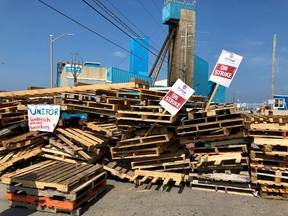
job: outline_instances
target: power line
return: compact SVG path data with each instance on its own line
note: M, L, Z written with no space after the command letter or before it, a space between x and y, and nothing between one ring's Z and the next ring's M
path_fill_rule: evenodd
M143 35L145 35L145 33L144 33L134 24L124 15L126 14L124 14L117 8L108 0L106 0L111 6L112 7L126 19L131 25L135 28Z
M41 3L58 13L70 20L84 28L89 31L103 39L112 44L123 50L128 53L133 55L139 58L139 59L146 60L142 58L141 57L131 53L130 51L124 48L112 41L101 35L88 27L84 25L72 18L67 15L66 15L60 11L46 3L41 0L37 0ZM148 63L152 65L154 63L152 63L148 61Z
M86 4L90 7L90 8L96 12L105 19L118 29L126 35L132 39L134 38L126 32L114 23L108 18L104 15L98 10L90 4L85 0L81 0ZM153 52L146 47L141 43L136 40L134 41L137 43L145 49L147 50L154 55L157 56L157 54ZM140 38L141 40L143 39L141 38Z
M148 59L143 59L143 58L133 53L132 53L126 49L112 41L113 40L110 40L93 30L85 25L79 22L71 17L70 17L59 10L50 5L46 3L42 0L38 0L39 2L56 12L73 22L85 29L96 35L101 38L110 43L114 45L122 50L123 50L131 55L132 55L142 60L147 62L151 65L153 65L154 64L148 61L146 60ZM167 73L167 70L163 68L161 69ZM166 61L165 61L166 63L168 62Z

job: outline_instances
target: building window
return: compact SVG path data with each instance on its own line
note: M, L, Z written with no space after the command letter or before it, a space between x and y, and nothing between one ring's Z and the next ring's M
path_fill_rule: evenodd
M275 102L274 107L277 108L284 108L285 102L284 104L284 99L282 98L279 98L275 99Z

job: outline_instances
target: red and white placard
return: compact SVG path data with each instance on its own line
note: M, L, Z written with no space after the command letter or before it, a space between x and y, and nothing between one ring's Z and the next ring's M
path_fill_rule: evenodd
M192 95L195 91L190 87L185 84L182 80L178 79L171 88L168 92L163 98L160 102L160 105L166 109L171 115L176 115L178 112L186 102Z
M209 80L210 81L217 83L228 88L230 85L242 60L243 57L234 53L224 50L222 50L222 52L210 77Z

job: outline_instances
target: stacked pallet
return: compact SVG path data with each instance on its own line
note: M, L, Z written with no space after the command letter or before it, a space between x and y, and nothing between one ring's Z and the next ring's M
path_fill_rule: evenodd
M14 136L10 138L9 139L6 135L6 139L2 140L0 150L0 172L1 172L19 162L31 159L37 156L41 153L41 147L43 146L44 142L43 134L38 133L40 132L34 131L26 132L27 128L20 127L21 130L24 129L22 133L21 132L17 132L13 133L10 129L10 133L15 134L18 136Z
M281 116L255 116L245 118L245 126L248 131L248 135L254 139L250 154L251 160L251 179L252 183L258 184L260 188L260 196L264 198L281 199L288 199L288 140L286 136L288 129L288 118Z
M206 111L203 110L195 112L190 112L188 116L188 120L182 120L181 125L176 130L181 143L185 143L191 158L191 165L192 173L189 174L190 180L190 185L192 189L200 189L220 191L228 193L244 193L251 194L256 191L250 185L248 148L250 143L249 140L244 139L244 135L243 118L241 113L236 112L233 106L227 104L227 105L215 107Z
M234 139L243 137L243 118L240 113L235 111L233 104L225 104L227 105L211 107L208 111L202 110L195 112L193 111L188 113L188 119L181 120L181 124L176 130L177 134L179 137L181 144L188 144L190 143L210 141L225 139Z
M102 164L104 170L113 175L139 184L148 183L148 188L154 183L162 182L163 189L170 181L177 185L189 182L192 188L205 188L220 191L252 194L255 190L251 182L260 184L262 197L266 193L276 193L282 198L287 196L286 176L287 152L286 135L288 119L271 117L261 120L254 115L248 116L236 111L232 104L212 106L207 110L198 105L200 101L203 106L204 97L192 96L176 115L172 116L161 107L159 103L166 93L149 89L147 83L135 81L129 83L121 84L91 85L68 88L41 89L17 92L6 92L0 93L0 97L7 101L0 103L0 120L2 124L0 132L0 171L6 170L24 160L31 160L36 157L48 161L52 160L58 163L68 162L72 165ZM71 115L71 120L61 120L53 133L28 132L27 122L26 109L26 104L38 104L44 103L61 105L61 114ZM74 117L79 114L86 117L80 121ZM252 138L254 138L253 146L258 146L249 152ZM252 170L252 177L250 178L250 166ZM250 163L249 155L252 159Z
M64 162L48 160L17 171L10 174L6 174L2 176L2 183L7 185L6 197L11 207L15 207L19 206L41 211L57 213L60 212L68 212L75 215L81 215L81 207L85 203L96 197L106 189L107 181L107 175L102 166L100 165L76 165Z
M27 113L25 109L23 109L23 105L25 108L25 105L29 104L46 103L53 103L53 98L51 97L46 97L44 98L24 98L18 99L12 98L8 99L4 102L0 102L0 129L6 128L12 125L19 123L26 123L28 119L27 117Z

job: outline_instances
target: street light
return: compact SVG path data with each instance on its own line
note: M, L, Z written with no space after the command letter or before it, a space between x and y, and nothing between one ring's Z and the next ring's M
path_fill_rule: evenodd
M64 36L71 36L75 35L70 33L66 33L64 34L63 34L59 36L54 39L53 40L53 36L54 35L50 34L50 87L53 88L53 43L57 40L63 37Z

